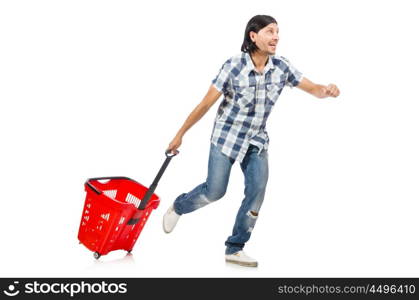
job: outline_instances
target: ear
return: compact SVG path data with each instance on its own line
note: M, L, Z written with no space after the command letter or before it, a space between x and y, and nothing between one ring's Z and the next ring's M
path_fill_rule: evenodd
M250 39L254 42L255 42L257 33L253 32L255 31L250 31L249 33Z

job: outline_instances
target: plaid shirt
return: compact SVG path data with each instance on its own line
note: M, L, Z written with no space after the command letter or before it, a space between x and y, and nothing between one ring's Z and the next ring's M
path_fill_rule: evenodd
M212 82L216 89L224 94L224 98L218 109L211 138L211 142L218 147L220 151L232 159L242 161L250 144L257 146L260 152L268 149L269 138L265 128L267 119L284 86L292 87L298 85L302 78L302 73L293 67L287 59L281 56L270 56L262 74L257 72L249 54L243 52L226 61L216 77Z

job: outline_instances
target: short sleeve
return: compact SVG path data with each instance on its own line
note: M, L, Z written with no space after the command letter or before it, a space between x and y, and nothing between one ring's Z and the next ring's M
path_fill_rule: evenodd
M218 75L212 80L212 83L218 91L223 92L223 94L226 94L228 90L228 85L230 76L231 64L231 58L224 63L219 71Z
M290 63L289 60L283 57L281 57L284 61L286 64L288 68L287 67L288 74L287 78L286 85L292 88L293 87L297 86L300 83L303 78L303 74Z

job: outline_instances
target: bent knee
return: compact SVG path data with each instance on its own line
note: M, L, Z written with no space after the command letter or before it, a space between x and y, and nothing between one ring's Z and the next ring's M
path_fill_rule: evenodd
M216 201L220 199L225 195L226 191L227 190L220 190L218 191L214 191L207 194L206 196L211 202Z

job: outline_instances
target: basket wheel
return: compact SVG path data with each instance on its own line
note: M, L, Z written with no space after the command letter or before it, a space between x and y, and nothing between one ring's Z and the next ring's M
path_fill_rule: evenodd
M131 250L127 250L127 252L129 255L132 251L132 248Z
M94 252L93 255L95 259L99 259L101 256L102 255L97 252Z

